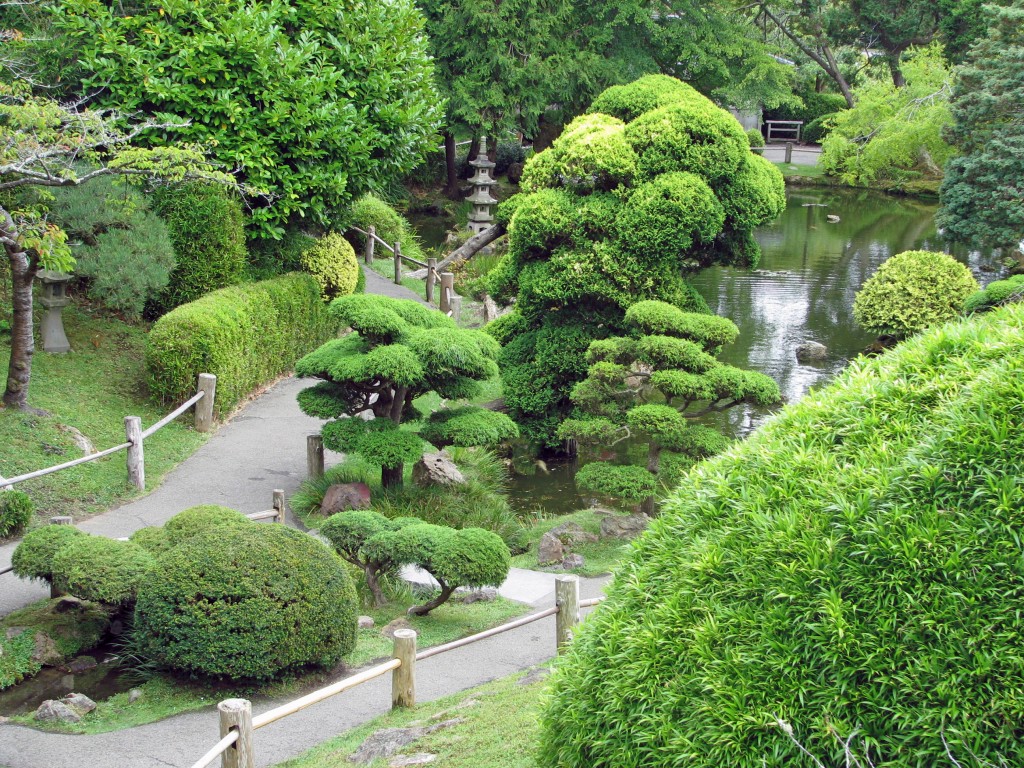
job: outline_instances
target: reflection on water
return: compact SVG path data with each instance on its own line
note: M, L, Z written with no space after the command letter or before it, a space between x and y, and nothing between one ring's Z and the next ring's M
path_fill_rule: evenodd
M713 311L734 321L740 330L739 340L722 351L721 361L766 373L777 381L787 402L796 402L813 386L829 380L874 339L856 326L851 313L855 293L884 260L897 253L913 249L946 250L934 226L935 204L866 191L812 188L789 191L787 209L777 221L755 233L763 251L759 268L752 271L716 267L702 272L691 280ZM745 434L765 420L767 410L737 408L723 417L736 435ZM954 253L969 266L982 284L993 280L996 262L989 253ZM795 358L795 348L805 341L816 341L829 347L828 359L818 364L801 364ZM839 222L829 222L827 216L839 216Z

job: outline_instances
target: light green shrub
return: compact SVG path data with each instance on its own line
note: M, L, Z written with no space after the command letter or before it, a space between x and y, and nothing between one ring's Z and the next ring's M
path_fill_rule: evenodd
M41 669L41 664L34 658L35 652L35 633L31 631L24 631L10 638L0 635L0 691L10 687L35 674Z
M391 246L396 242L400 243L403 254L421 261L425 259L419 240L407 219L390 205L376 196L368 193L356 200L351 206L348 223L368 232L370 226L374 226L376 235ZM356 233L350 233L350 242L360 250L365 244L365 237ZM386 255L379 253L379 243L377 257Z
M703 101L704 97L695 89L679 80L665 75L647 75L631 83L611 87L602 92L591 105L589 112L603 113L628 122L652 110L675 103L691 101Z
M314 277L320 287L323 299L328 302L336 297L354 293L357 286L360 268L353 248L341 235L331 232L318 239L311 247L304 251L301 257L301 267Z
M220 505L199 505L179 512L167 521L163 527L164 535L171 546L175 546L193 537L215 529L223 531L224 535L231 535L231 531L251 525L254 522L238 511Z
M246 396L291 368L299 357L338 333L339 325L329 314L321 299L319 286L311 276L295 273L265 281L222 289L172 311L155 323L147 338L146 365L150 392L166 403L181 402L194 394L198 373L207 372L218 376L215 410L220 414L228 413Z
M629 185L636 172L637 157L625 138L625 124L617 118L598 113L579 116L568 124L562 133L538 159L525 167L521 181L521 188L528 192L561 186L583 189L611 190L620 185Z
M17 535L21 533L32 519L35 508L29 496L21 491L11 490L9 491L0 491L0 539Z
M62 590L83 599L110 605L124 605L134 601L141 584L154 565L155 560L152 554L137 544L129 541L121 541L100 536L87 535L76 538L57 551L52 560L53 583Z
M765 147L765 140L763 135L759 129L756 128L745 131L746 135L751 148Z
M694 173L661 173L657 178L638 187L631 195L626 206L622 207L616 220L617 242L620 249L634 253L641 259L649 254L686 254L694 245L711 241L721 230L725 217L722 205L706 182Z
M129 540L141 547L154 556L158 556L172 547L174 544L163 527L155 526L149 526L137 530L130 535Z
M857 360L829 386L790 406L743 443L692 470L617 570L605 602L588 618L556 671L543 720L538 764L546 768L607 768L623 766L710 768L788 768L813 764L786 731L826 766L845 766L844 740L876 766L1024 765L1024 743L1021 739L1024 615L1019 608L1024 572L1020 541L1024 488L1019 479L1024 433L1019 427L1024 400L1024 305L1016 304L926 332L880 357Z
M53 581L53 561L57 554L65 547L85 534L77 528L67 525L48 525L34 530L26 534L15 550L12 556L12 564L15 574L23 578Z
M947 254L925 251L908 251L896 255L885 261L856 294L853 309L855 321L869 331L880 334L888 334L902 338L958 316L966 299L980 287L968 268Z
M216 529L194 536L163 555L140 590L136 606L133 643L137 653L152 664L182 673L218 679L266 681L309 665L332 667L354 647L356 602L353 585L340 558L313 537L285 526L252 524L232 529L229 537Z
M639 503L656 491L656 476L640 466L630 465L615 465L605 462L591 462L580 468L575 477L576 485L580 490L621 499L627 502Z
M994 281L981 290L972 294L965 300L964 309L965 313L984 312L1005 304L1024 300L1024 275L1016 275L1004 280Z
M420 430L420 437L438 448L453 446L468 447L483 446L495 446L518 437L519 431L516 425L506 414L484 408L471 406L461 406L439 410L433 413Z

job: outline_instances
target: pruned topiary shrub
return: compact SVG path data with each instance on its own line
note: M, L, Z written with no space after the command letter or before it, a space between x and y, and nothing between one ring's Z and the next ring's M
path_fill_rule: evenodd
M220 679L270 680L286 672L311 665L330 668L355 646L356 599L353 585L340 558L313 537L285 526L251 524L230 529L230 535L215 529L188 539L161 556L139 593L135 614L133 647L141 657L161 667L185 673Z
M141 583L155 563L153 555L141 546L129 541L121 541L100 536L86 535L75 538L54 555L52 564L53 582L60 589L80 598L109 605L124 605L134 601Z
M320 288L311 275L292 273L277 278L223 289L181 306L160 318L154 325L147 338L146 365L150 392L163 402L178 403L194 395L199 372L218 375L215 409L218 414L228 413L245 397L292 367L299 357L338 333L339 325L330 316L321 298Z
M396 570L402 563L394 559L394 553L384 548L373 547L370 543L377 534L398 530L402 526L401 522L390 520L379 513L371 510L349 510L332 515L320 526L319 533L328 540L341 557L362 570L369 590L377 607L386 603L380 581L382 575Z
M864 328L874 333L891 335L902 338L958 316L967 298L980 287L968 268L947 254L927 251L907 251L896 255L885 261L857 292L853 307L854 319Z
M34 506L29 496L23 492L15 490L0 491L0 539L18 535L23 531L31 520L34 512Z
M15 574L23 578L53 581L53 562L56 555L72 542L86 535L75 527L67 525L48 525L27 533L12 555L12 564Z
M921 333L883 356L857 360L829 386L788 407L743 443L692 469L618 569L604 604L587 619L555 674L551 701L543 715L539 765L545 768L669 768L783 768L854 765L843 747L847 740L862 765L916 768L1024 765L1024 705L1020 693L1024 686L1024 566L1020 538L1024 509L1020 464L1024 449L1024 305L1016 304Z
M765 146L765 140L763 135L759 129L753 128L755 129L750 129L745 132L748 139L749 145L752 148L759 148Z
M695 89L679 80L665 75L648 75L630 83L611 87L602 92L591 105L590 111L613 116L623 121L631 121L645 113L663 106L684 101L703 101L704 97Z
M164 534L172 547L188 539L215 529L235 529L252 525L254 522L238 511L218 505L199 505L179 512L165 523L163 527Z
M1024 301L1024 275L1014 275L1005 280L994 281L981 290L977 291L969 296L964 303L964 309L966 313L984 312L1005 304Z
M302 268L314 277L320 287L323 300L329 301L337 297L354 293L357 285L360 270L354 250L350 243L339 234L331 232L316 240L314 244L303 252L300 260Z

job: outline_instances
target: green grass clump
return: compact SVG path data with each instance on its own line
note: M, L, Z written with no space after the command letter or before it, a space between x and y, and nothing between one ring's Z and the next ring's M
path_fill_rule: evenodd
M538 545L543 534L558 526L568 523L576 523L586 532L596 536L600 536L601 516L592 510L582 510L574 513L541 520L525 530L524 542L527 547L526 551L513 557L511 566L531 570L546 570L538 562L537 551ZM576 544L571 547L572 552L584 557L584 565L567 572L589 577L593 577L609 573L618 565L628 551L630 542L614 538L607 538L592 542Z
M23 531L33 518L34 506L29 496L23 492L15 490L9 491L0 491L0 539L17 535Z
M34 632L29 630L8 639L5 635L0 635L0 690L10 687L35 674L41 669L41 665L32 658L35 649Z
M541 739L541 766L687 766L691 768L778 768L812 764L786 730L826 766L846 765L841 738L880 767L921 768L944 765L1023 765L1024 679L1024 559L1021 555L1024 495L1019 459L1024 453L1024 305L1016 305L925 332L877 359L855 361L833 384L785 410L749 439L692 470L618 569L607 600L585 624L557 673Z

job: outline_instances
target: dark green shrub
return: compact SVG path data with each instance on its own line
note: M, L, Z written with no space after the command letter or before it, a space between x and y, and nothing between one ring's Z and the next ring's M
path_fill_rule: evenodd
M902 338L958 316L966 300L979 286L968 268L947 254L925 251L908 251L896 255L885 261L856 294L853 309L854 317L858 324L874 333L889 334Z
M84 187L56 188L51 206L54 221L69 234L76 260L75 274L88 279L88 295L93 301L133 318L140 316L147 302L167 286L176 263L176 256L171 235L166 225L150 208L150 201L121 179L102 177Z
M451 446L469 447L480 446L496 446L502 443L519 437L519 431L514 422L504 413L483 408L468 406L461 406L437 411L430 416L420 431L420 436L433 445L440 448Z
M152 568L155 561L152 554L137 544L129 541L120 541L100 536L88 535L76 538L54 555L52 564L53 582L60 589L83 599L110 605L121 605L133 602L143 580Z
M492 170L495 176L505 175L508 171L510 165L517 163L523 163L526 158L526 150L519 141L500 141L497 145L495 153L495 168Z
M833 116L838 113L829 113L819 117L804 125L801 134L802 140L807 143L820 144L831 128Z
M692 470L618 569L605 602L586 622L553 679L553 698L542 716L541 767L791 768L815 763L793 743L788 732L825 766L846 766L843 740L878 767L1024 765L1022 686L1024 682L1021 531L1024 490L1019 474L1024 435L1019 426L1024 402L1024 305L1017 304L927 331L880 357L856 360L833 384L780 413L744 443Z
M163 527L149 526L137 530L130 535L129 540L141 547L154 556L158 556L175 545L166 531Z
M848 109L848 105L845 99L841 94L827 93L819 93L811 91L800 94L802 105L785 104L770 110L766 110L764 120L795 120L804 121L805 127L810 123L824 116Z
M34 506L29 496L21 491L12 490L10 491L0 491L0 539L20 534L32 519L34 511Z
M621 499L627 502L638 503L652 495L656 489L656 476L643 467L631 465L615 465L605 462L591 462L582 467L575 476L576 485L580 490Z
M287 229L280 240L268 239L252 239L247 242L248 260L247 274L249 280L255 281L273 278L289 272L302 271L301 255L316 242L316 238L298 227L292 226Z
M34 659L35 651L34 632L28 630L9 638L4 635L0 635L0 691L8 688L37 673L41 668L41 664Z
M353 248L341 235L331 232L320 238L302 254L301 263L303 270L312 275L320 287L323 299L328 302L337 297L354 293L357 285L360 268Z
M994 281L983 289L972 294L965 300L964 309L965 313L984 312L1002 305L1024 300L1024 275L1015 275L1005 280Z
M163 555L139 592L135 613L133 643L141 657L166 669L213 678L267 680L309 665L331 667L354 647L356 606L353 585L340 558L313 537L282 525L252 525L232 529L230 537L216 530L194 536Z
M759 129L756 128L745 131L751 148L765 147L765 140L763 135Z
M12 556L12 564L16 575L25 578L53 581L53 560L62 549L85 534L77 528L67 525L48 525L27 533L15 550Z
M176 264L167 287L154 298L147 310L153 316L159 316L178 306L195 300L207 293L240 282L245 275L246 255L243 211L238 195L218 185L194 182L157 188L153 193L154 209L166 222L174 249Z
M194 394L198 373L207 372L218 376L215 410L226 414L250 393L291 368L299 357L338 333L339 324L330 317L321 299L319 287L310 275L294 273L266 281L221 289L180 307L160 318L149 333L146 355L146 364L151 394L165 402L180 402Z
M375 606L380 606L386 603L380 581L385 574L395 572L403 563L396 561L386 549L374 547L371 541L379 534L396 530L403 525L371 510L349 510L332 515L320 526L319 533L328 540L341 557L362 571Z
M163 531L171 545L175 546L186 540L214 529L235 529L255 524L251 520L238 511L218 505L199 505L179 512L164 524ZM224 535L232 535L226 531Z

